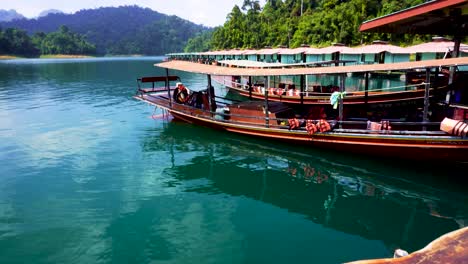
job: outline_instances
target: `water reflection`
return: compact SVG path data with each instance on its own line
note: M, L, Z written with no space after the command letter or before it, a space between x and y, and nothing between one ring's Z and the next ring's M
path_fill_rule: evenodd
M421 169L397 168L368 161L358 161L338 156L334 153L288 148L284 146L274 146L266 142L261 142L175 122L170 122L159 136L151 136L155 131L148 131L148 136L143 142L143 150L149 153L163 150L172 156L173 164L164 171L178 182L196 182L206 178L210 183L195 184L185 191L208 194L224 193L233 196L244 196L280 207L292 212L303 214L312 221L345 233L354 234L370 239L384 241L388 248L402 247L411 250L419 249L438 236L446 232L465 226L468 219L467 196L459 186L454 182L436 178L446 176L438 172L431 172ZM174 162L183 153L188 153L189 158L182 162Z
M143 263L159 261L170 263L278 263L303 262L336 263L358 259L387 256L395 245L409 250L419 248L441 234L463 225L468 215L466 185L454 183L455 173L449 170L428 170L362 160L358 157L271 143L184 124L149 119L154 109L130 98L135 92L135 79L144 75L159 75L163 70L153 67L153 60L99 60L92 61L42 62L0 63L0 263ZM190 88L206 87L206 76L176 72Z

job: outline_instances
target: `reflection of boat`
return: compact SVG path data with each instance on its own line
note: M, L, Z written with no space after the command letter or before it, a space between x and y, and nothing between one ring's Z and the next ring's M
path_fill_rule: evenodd
M192 187L187 191L205 193L222 193L233 196L240 196L261 201L305 216L311 221L342 232L358 235L367 239L382 240L390 249L396 245L409 250L418 248L444 233L459 227L468 217L467 209L465 205L468 198L460 186L439 176L431 185L428 178L429 171L422 169L391 168L392 166L378 166L374 163L343 156L332 153L313 151L295 151L288 147L250 140L245 140L235 135L225 136L215 131L207 131L202 128L172 121L161 132L149 130L143 141L143 150L150 153L162 151L174 156L175 163L163 172L181 182L204 182L203 186ZM184 152L184 162L177 162L178 156ZM390 217L393 224L388 223Z
M378 124L370 123L360 117L356 120L343 120L343 102L340 98L340 91L335 101L339 105L337 120L324 120L325 114L318 109L308 109L306 115L280 102L269 102L268 92L265 92L265 101L252 101L236 103L227 103L216 100L213 88L197 93L192 103L180 104L173 102L170 90L153 93L139 93L135 98L169 111L176 118L191 123L226 131L252 136L261 137L303 145L309 145L345 151L407 159L416 159L446 161L467 161L468 141L467 137L453 136L438 130L441 122L429 122L429 84L425 85L425 104L421 119L414 122L405 122L398 119L389 120L381 117L382 123ZM157 65L163 68L208 74L208 87L211 87L211 75L265 76L268 81L269 76L288 75L333 74L344 74L348 72L368 72L374 70L389 70L421 68L426 69L428 80L426 84L430 82L430 69L435 67L468 64L468 58L457 58L453 59L376 65L345 66L340 67L289 69L249 69L231 68L180 61L174 61L164 62ZM393 130L389 129L390 123ZM169 83L164 86L169 87Z

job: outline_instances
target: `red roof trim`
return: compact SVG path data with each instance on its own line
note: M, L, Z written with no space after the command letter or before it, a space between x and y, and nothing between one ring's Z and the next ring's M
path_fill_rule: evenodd
M467 2L467 0L438 0L434 1L423 4L404 10L400 11L368 21L364 22L360 27L361 32L392 23L412 17L427 13L436 10Z

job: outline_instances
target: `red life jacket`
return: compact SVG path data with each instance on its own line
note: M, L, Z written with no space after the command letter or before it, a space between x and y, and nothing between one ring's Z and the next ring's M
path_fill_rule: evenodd
M318 128L320 132L326 132L331 130L331 126L330 125L326 120L322 119L320 119L317 124Z
M285 90L281 88L277 88L276 91L276 95L281 95L279 96L283 95L284 91Z
M288 122L289 124L289 128L290 130L295 129L300 127L300 123L298 119L296 118L292 118L294 119L289 119Z
M307 120L306 123L306 129L309 135L311 135L318 131L318 130L317 126L313 123L313 120Z

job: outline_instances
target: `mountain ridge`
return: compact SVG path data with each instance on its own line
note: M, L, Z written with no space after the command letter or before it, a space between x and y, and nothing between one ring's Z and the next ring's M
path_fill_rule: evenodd
M8 22L17 19L21 19L26 17L24 16L13 9L8 10L0 9L0 22Z
M20 19L8 22L4 22L0 23L1 28L19 28L24 30L31 35L38 32L43 32L47 33L55 31L62 25L67 26L72 31L84 35L90 41L96 45L97 52L100 54L133 54L160 55L165 53L182 51L188 40L198 34L208 29L208 28L178 17L163 14L148 8L144 8L134 5L130 6L108 7L102 7L95 9L83 9L72 14L58 13L53 13L43 17L28 19Z

